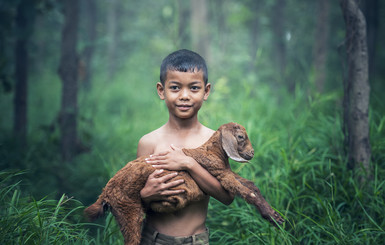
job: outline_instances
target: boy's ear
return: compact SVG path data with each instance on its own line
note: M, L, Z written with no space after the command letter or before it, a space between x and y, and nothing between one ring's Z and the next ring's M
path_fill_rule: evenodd
M158 82L157 85L157 92L160 99L162 100L166 99L164 97L164 85L163 87L162 83Z
M204 98L205 102L207 100L211 90L211 84L209 83L207 83L205 87L205 91Z

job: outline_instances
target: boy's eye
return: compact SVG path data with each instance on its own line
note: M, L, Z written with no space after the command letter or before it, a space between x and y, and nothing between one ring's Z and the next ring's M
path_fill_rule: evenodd
M200 87L198 86L193 86L192 85L191 90L195 91L200 89Z
M169 89L174 90L178 90L179 88L179 86L173 85L169 87L171 88Z

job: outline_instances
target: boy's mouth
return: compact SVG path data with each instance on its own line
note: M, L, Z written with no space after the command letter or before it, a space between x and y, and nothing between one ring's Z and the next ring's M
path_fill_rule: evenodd
M193 105L183 104L181 105L177 105L177 108L180 110L184 111L189 110L192 106Z

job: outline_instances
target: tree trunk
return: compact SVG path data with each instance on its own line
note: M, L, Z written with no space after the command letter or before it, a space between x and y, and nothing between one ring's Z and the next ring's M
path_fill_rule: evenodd
M250 21L247 23L249 27L250 31L251 38L251 44L249 49L250 51L251 56L251 60L249 65L249 69L250 73L255 71L257 57L258 43L258 36L260 32L260 25L258 17L258 13L260 5L260 2L256 1L250 1L247 7L251 9L251 10L254 14Z
M365 3L365 15L367 23L367 37L368 43L369 65L369 80L376 72L376 60L377 40L379 24L379 10L380 8L378 0L367 0L363 3Z
M78 18L78 0L68 0L63 1L64 7L64 25L62 30L61 57L58 72L62 82L62 96L60 117L61 143L61 152L64 161L71 161L75 153L77 140L77 90L78 59L76 50L77 44Z
M189 34L187 30L186 32L189 23L190 15L190 10L189 5L185 6L186 5L184 1L183 0L179 0L177 1L176 2L176 6L178 13L178 26L177 35L176 40L177 38L177 45L175 45L179 48L185 48L189 46L190 35Z
M209 29L207 13L208 13L207 6L207 0L190 0L191 6L191 28L192 46L194 51L198 53L205 58L208 63L210 62L209 51L209 42L208 29Z
M31 34L34 20L34 9L33 2L29 1L21 1L17 7L16 20L17 39L15 49L15 83L14 106L14 123L13 127L15 139L20 147L26 146L27 136L28 121L27 116L28 112L27 108L28 94L28 54L27 50L28 40Z
M368 79L368 56L365 18L354 0L340 0L340 3L344 18L346 27L346 50L348 70L347 76L344 80L344 130L345 138L348 148L348 167L351 169L358 169L361 165L369 177L371 173L370 166L371 151L369 136L369 128L368 111L369 105L370 87Z
M278 82L279 86L286 86L289 92L294 93L295 85L291 80L285 81L286 65L286 52L285 29L284 24L286 20L285 17L286 0L275 0L272 11L271 15L271 19L273 35L273 44L274 52L273 50L274 61L278 68L277 77ZM287 84L284 82L288 82Z
M327 45L329 37L329 20L330 4L329 0L318 0L318 12L317 16L316 25L315 44L313 52L315 80L315 86L318 92L323 93L326 76L326 70L327 50L328 52Z
M107 50L108 66L107 66L109 78L112 82L112 80L115 74L117 67L117 58L118 42L117 33L118 29L117 16L117 11L118 1L116 0L109 0L108 3L107 21L108 33L109 38Z
M217 30L218 35L219 49L223 51L226 51L227 47L227 41L228 43L227 37L228 29L226 23L226 18L227 16L225 12L226 11L225 2L222 0L215 0L210 3L216 7L211 9L210 13L211 19L215 16L216 16L216 22L215 22Z
M96 38L96 20L97 12L96 14L97 9L95 0L85 0L85 10L83 15L86 16L85 20L86 34L87 32L86 41L87 45L85 47L83 51L84 59L84 65L85 69L84 74L84 87L88 90L90 90L92 85L91 81L92 77L92 63L94 51L94 46Z

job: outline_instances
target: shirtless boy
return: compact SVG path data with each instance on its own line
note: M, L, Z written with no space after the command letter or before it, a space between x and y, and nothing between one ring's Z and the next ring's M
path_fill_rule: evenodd
M208 81L207 69L204 59L194 52L187 50L179 50L167 56L162 62L160 74L160 80L157 84L157 91L160 99L164 100L169 112L169 118L166 124L142 137L138 143L137 156L152 155L147 159L147 163L151 164L157 169L149 176L145 186L140 193L143 201L147 204L154 200L160 200L168 195L177 194L184 190L170 190L170 188L181 184L183 180L172 180L178 174L176 172L160 177L159 176L163 169L188 171L199 186L206 194L206 198L201 201L194 202L182 210L174 213L156 213L150 210L146 215L145 227L143 231L141 244L208 244L208 231L205 225L209 199L210 195L228 206L232 202L234 197L224 190L216 178L209 173L192 158L185 156L181 148L195 148L206 142L215 132L201 124L198 120L198 112L204 102L209 96L211 85Z

